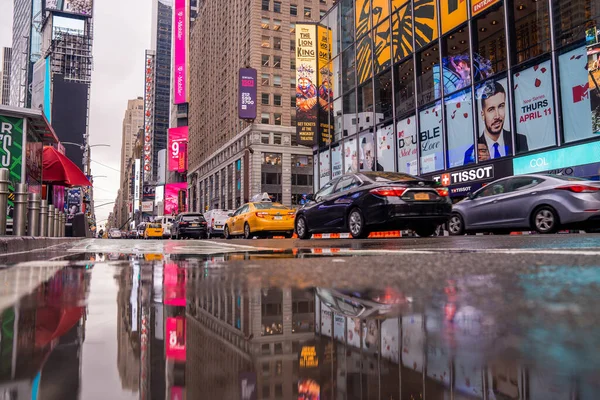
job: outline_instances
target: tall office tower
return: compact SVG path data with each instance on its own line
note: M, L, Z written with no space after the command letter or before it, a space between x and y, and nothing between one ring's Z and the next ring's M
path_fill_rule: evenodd
M144 106L142 96L135 99L129 100L123 121L122 139L121 158L121 188L123 185L123 180L128 178L124 174L131 159L137 136L139 130L143 128L143 116Z
M4 47L2 54L2 71L0 74L0 104L5 105L10 105L10 84L11 74L12 52L12 48Z
M33 77L33 65L41 58L41 26L43 18L42 0L14 0L13 25L12 61L10 81L10 105L27 108L31 107L31 88Z

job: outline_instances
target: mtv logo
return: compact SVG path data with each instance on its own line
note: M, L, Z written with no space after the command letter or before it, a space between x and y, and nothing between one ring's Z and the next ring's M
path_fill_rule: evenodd
M442 174L441 181L443 186L449 186L451 183L451 178L450 174Z
M573 98L573 103L577 103L583 101L585 100L583 99L589 99L589 82L584 85L579 85L575 86L572 88Z

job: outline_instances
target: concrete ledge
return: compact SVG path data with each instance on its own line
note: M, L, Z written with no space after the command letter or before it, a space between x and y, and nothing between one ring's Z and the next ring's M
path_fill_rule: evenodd
M15 237L8 236L4 237L0 237L0 255L15 253L25 252L43 249L53 246L68 243L74 243L86 238L75 237L75 238L70 237L58 238L26 237Z

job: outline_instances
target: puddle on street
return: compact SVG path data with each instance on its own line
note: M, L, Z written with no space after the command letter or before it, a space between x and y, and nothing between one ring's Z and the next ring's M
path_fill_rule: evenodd
M435 279L431 278L425 283L380 280L378 285L363 286L359 284L327 285L302 269L281 272L288 281L271 274L259 274L252 268L228 268L232 264L303 258L324 257L327 263L349 253L306 250L240 252L206 256L108 253L73 254L63 258L73 265L53 270L50 279L18 266L0 271L11 275L17 286L29 281L33 289L21 294L1 313L0 370L1 399L17 399L308 399L595 399L600 390L600 341L597 306L565 301L569 296L594 297L600 284L600 268L541 267L534 273L515 274L509 278L498 273Z

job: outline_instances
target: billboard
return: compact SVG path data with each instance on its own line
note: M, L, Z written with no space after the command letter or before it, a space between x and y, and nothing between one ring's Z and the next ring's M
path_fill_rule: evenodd
M442 24L442 34L444 34L455 28L467 20L467 0L440 0L440 20Z
M153 51L146 50L145 73L145 82L144 105L144 130L143 153L143 161L144 181L148 181L152 180L152 168L153 146L154 105L154 90L155 68L155 55Z
M185 317L171 317L166 319L166 335L167 339L166 348L166 358L170 360L185 361L186 357L186 322Z
M296 75L297 79L296 92L296 102L297 130L298 144L311 146L317 143L318 94L316 85L317 81L317 44L316 25L312 24L297 24L296 29Z
M147 213L152 213L154 208L154 202L152 201L143 201L142 204L142 212Z
M135 162L134 183L134 212L136 212L140 210L140 203L141 169L141 160L136 158Z
M156 196L156 186L152 185L145 184L144 186L143 184L142 200L145 201L150 201L151 199L153 202Z
M180 268L175 264L166 264L164 271L164 304L168 305L186 307L186 272L184 268Z
M166 183L167 157L167 149L163 149L158 151L157 156L158 157L157 164L157 184L159 185L163 185Z
M82 202L82 192L80 188L70 188L67 193L67 206L68 210L67 221L72 221L75 217L75 215L81 212Z
M50 84L44 84L44 102L43 111L44 115L48 121L48 122L52 122L52 112L51 108L52 100L51 102L52 96L52 89ZM51 82L51 59L49 55L45 60L46 65L45 70L45 82Z
M332 34L330 29L319 25L317 29L318 37L318 80L319 128L320 145L323 146L330 144L332 139L332 132L334 131L333 98L333 77L332 64L330 63L331 55L331 38Z
M14 208L14 196L15 184L22 182L23 140L23 127L24 119L9 117L0 115L0 168L5 168L9 169L9 190L8 207L7 214L11 218Z
M257 90L257 71L252 68L241 68L239 71L238 106L238 117L241 119L245 119L254 120L256 117Z
M179 213L179 191L186 191L187 187L187 182L180 182L178 183L172 183L165 185L164 204L164 215L171 215Z
M31 108L37 110L43 110L44 106L44 102L45 90L44 90L46 75L45 71L46 67L46 59L41 58L33 65L33 75L31 89L32 90L31 97Z
M168 161L168 171L174 171L183 172L180 167L180 161L183 157L184 160L188 157L184 154L187 146L181 146L186 143L187 143L188 139L189 130L187 126L183 126L185 127L172 128L168 130L168 144L169 148Z
M189 19L189 0L175 0L174 27L173 31L174 33L174 86L174 100L175 104L189 103Z
M82 16L91 17L93 10L93 0L45 0L45 11L56 11L78 15Z

